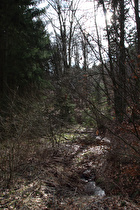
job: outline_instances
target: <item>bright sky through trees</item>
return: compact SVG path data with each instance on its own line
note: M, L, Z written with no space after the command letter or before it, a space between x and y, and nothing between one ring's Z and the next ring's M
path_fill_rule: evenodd
M67 34L69 33L71 17L68 14L69 8L71 4L70 5L71 1L73 4L73 8L76 12L74 16L74 22L76 33L79 33L81 29L82 30L86 36L90 34L90 45L94 46L94 48L97 48L97 29L98 27L98 32L100 36L100 39L102 47L102 56L103 56L105 60L107 55L106 53L108 48L108 44L107 40L105 27L106 27L105 21L105 17L104 15L102 6L97 5L98 1L92 0L93 1L87 0L76 0L68 1L62 0L64 1L59 1L59 2L62 6L61 10L64 16ZM55 5L56 7L56 0L45 0L37 7L42 8L46 8L46 14L44 14L43 19L46 23L46 29L50 35L50 37L52 41L56 39L56 33L59 34L60 32L60 28L58 16L57 11L51 6ZM127 21L129 18L129 22L125 22L125 31L129 30L133 28L135 24L134 11L133 5L127 5L130 7L126 9L130 10L129 11ZM106 12L107 24L111 26L111 21L113 13L111 9L111 5L107 3L106 7L107 13ZM90 50L88 54L88 60L90 60L90 56L91 58L91 62L89 61L90 64L93 65L93 60L96 60L93 55L92 50ZM83 62L83 59L84 58L80 59L80 66ZM126 40L125 42L125 46L129 46ZM95 17L96 19L97 28L96 29L95 22ZM77 39L79 39L80 40L77 35L76 35ZM65 16L66 14L66 18L65 20ZM79 27L81 28L79 31ZM61 3L64 2L64 4ZM82 57L81 54L80 57ZM95 62L98 63L98 61Z
M77 17L83 17L81 18L82 24L82 26L87 33L89 33L93 32L95 28L94 25L94 1L92 1L80 0L79 3L77 14ZM99 8L96 14L98 16L96 17L98 26L101 29L103 29L105 25L104 15L102 10L103 9ZM48 4L47 0L46 0L41 3L40 3L38 7L41 8L43 8L47 6ZM111 18L112 14L111 10L109 10L108 9L107 14L108 23L110 23ZM46 11L52 13L52 17L54 16L53 12L51 8L51 7ZM52 31L51 27L47 28L52 32ZM73 0L76 1L78 0Z

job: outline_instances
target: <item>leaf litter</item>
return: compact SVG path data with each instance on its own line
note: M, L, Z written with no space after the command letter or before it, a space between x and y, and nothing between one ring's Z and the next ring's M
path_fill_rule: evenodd
M81 133L81 137L76 138L75 141L69 141L69 139L54 148L43 139L39 139L39 147L31 147L32 152L26 156L16 169L11 182L10 188L5 188L1 183L0 196L0 209L45 209L68 210L72 209L75 210L102 209L106 210L117 209L140 209L140 205L135 203L126 196L106 194L105 196L99 196L95 194L88 194L85 189L86 184L90 182L97 182L96 185L101 185L100 189L105 187L99 179L98 175L103 168L106 167L106 154L110 147L110 143L108 139L103 140L102 138L97 138L93 135L89 142L87 135L83 137Z

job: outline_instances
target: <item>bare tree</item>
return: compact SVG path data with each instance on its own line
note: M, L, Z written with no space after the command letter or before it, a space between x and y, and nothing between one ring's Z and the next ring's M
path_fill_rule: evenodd
M51 17L52 13L49 17L49 12L47 15L51 21L51 23L55 32L56 40L57 40L59 44L59 48L63 65L62 67L63 71L64 74L68 73L68 70L71 66L72 60L73 40L74 35L76 27L76 25L75 16L77 11L78 5L80 0L74 1L75 0L68 1L62 0L64 1L56 0L47 0L48 3L51 7L55 13L56 17L55 15L56 20L53 20L52 15Z

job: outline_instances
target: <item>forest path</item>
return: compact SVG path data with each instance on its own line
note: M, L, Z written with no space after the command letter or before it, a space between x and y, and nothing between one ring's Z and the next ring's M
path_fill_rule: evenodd
M97 174L103 172L106 165L106 156L107 152L110 148L110 143L109 139L96 136L94 131L82 128L78 130L69 129L65 135L63 135L64 141L63 143L58 144L54 147L47 143L45 137L41 138L33 148L32 152L26 157L22 163L16 170L13 179L13 183L11 188L3 191L0 195L0 209L47 209L62 210L60 209L71 210L106 209L139 209L137 206L128 200L123 199L119 196L107 196L102 188L103 188L102 181L98 179Z

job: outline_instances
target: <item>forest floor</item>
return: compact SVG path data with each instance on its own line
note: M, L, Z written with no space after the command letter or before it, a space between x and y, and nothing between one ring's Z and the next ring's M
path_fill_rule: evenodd
M93 209L98 210L125 209L129 210L140 209L139 187L138 172L135 177L134 174L130 183L130 177L125 174L127 168L122 163L122 171L118 172L118 166L112 158L108 154L111 149L111 141L110 137L101 138L100 136L96 136L96 131L80 127L75 129L73 128L68 129L63 137L63 141L59 145L58 143L53 147L47 140L45 136L37 140L32 140L28 141L28 144L24 143L22 145L23 154L21 155L20 164L15 168L7 188L2 187L2 183L1 182L0 197L0 209L25 209L23 210L33 209L74 210L88 210ZM102 193L100 196L87 189L87 182L95 182L97 187L99 187ZM129 162L129 175L131 168ZM130 198L129 194L132 194L132 199Z

